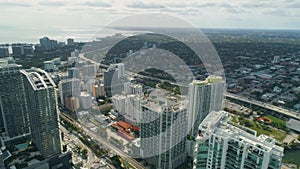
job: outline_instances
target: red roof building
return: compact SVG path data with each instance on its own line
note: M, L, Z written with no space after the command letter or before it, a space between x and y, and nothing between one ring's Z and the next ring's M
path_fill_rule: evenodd
M116 123L118 124L118 125L124 129L130 129L131 127L131 125L130 124L123 121L120 121Z

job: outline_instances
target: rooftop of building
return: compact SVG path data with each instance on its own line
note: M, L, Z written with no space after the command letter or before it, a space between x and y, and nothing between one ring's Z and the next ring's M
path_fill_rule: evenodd
M212 83L219 83L223 82L223 78L221 76L212 75L208 76L204 81L197 80L193 80L192 84L195 85L202 85Z
M80 92L80 97L89 97L91 95L89 93L85 92Z
M166 110L175 112L186 109L187 107L186 102L182 99L178 97L165 92L162 90L156 89L155 91L150 94L150 96L145 98L143 103L141 104L145 107L156 112L160 113Z
M7 61L4 61L0 60L0 71L14 70L18 70L22 68L22 65L20 65L13 63L9 64Z
M261 135L257 137L255 131L250 132L255 134L251 134L248 132L243 128L235 126L230 123L231 119L228 115L228 113L224 111L219 111L221 112L211 112L204 120L200 125L199 128L199 134L197 138L197 140L205 140L209 139L212 134L216 135L220 137L226 138L230 138L240 143L242 143L250 145L259 150L266 152L272 151L273 149L273 153L277 153L278 157L283 155L283 148L276 145L275 144L276 140L270 137L265 135ZM247 129L248 131L252 129Z
M21 69L21 73L25 75L30 83L34 90L40 90L50 88L54 88L56 86L49 74L43 70L38 68L30 68L32 69L22 70Z
M300 121L299 120L291 119L286 123L286 126L295 130L300 131Z
M80 80L76 78L70 78L68 79L63 79L59 82L61 83L74 82L75 81L80 82Z

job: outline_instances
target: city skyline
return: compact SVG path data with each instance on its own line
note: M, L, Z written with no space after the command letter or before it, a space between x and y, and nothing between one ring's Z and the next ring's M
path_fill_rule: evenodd
M249 2L244 0L236 2L232 2L223 0L219 1L200 1L190 0L182 2L174 2L167 0L156 2L144 2L128 0L120 2L114 1L91 1L87 0L83 1L74 1L70 2L64 1L39 1L35 0L25 1L15 0L10 2L0 1L0 9L5 13L9 13L9 15L1 15L0 32L1 38L1 43L10 42L8 43L19 42L38 42L31 37L40 37L46 35L59 40L66 39L70 37L84 41L88 40L95 32L110 23L124 17L136 14L149 13L158 13L171 15L183 19L199 28L216 28L239 29L277 29L300 30L299 14L298 10L300 6L299 2L291 0L261 1L255 1Z
M114 0L30 0L26 1L16 0L8 1L0 0L0 10L4 15L0 15L0 138L1 142L0 159L0 168L33 169L47 168L68 169L87 168L116 169L120 168L151 169L249 169L253 168L292 169L300 167L300 14L300 2L293 0L256 0L252 1L208 0L162 1Z

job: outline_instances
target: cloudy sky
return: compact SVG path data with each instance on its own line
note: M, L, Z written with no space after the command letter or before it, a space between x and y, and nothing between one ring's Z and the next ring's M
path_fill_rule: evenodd
M167 14L178 17L187 21L198 27L205 28L233 28L242 29L246 28L267 29L300 29L300 0L203 0L161 0L157 1L117 0L43 0L0 0L0 43L20 41L31 41L45 35L55 38L64 38L69 36L73 36L84 39L88 35L99 28L119 19L133 14L148 13L158 13Z

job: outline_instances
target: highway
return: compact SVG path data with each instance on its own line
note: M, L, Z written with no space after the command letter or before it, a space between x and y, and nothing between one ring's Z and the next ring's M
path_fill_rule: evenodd
M79 123L67 115L61 112L59 113L60 117L61 117L69 122L74 125L80 128L88 135L92 138L106 147L113 151L117 154L121 156L122 156L122 158L132 165L137 169L145 169L145 167L138 162L123 151L118 148L114 145L109 142L104 138L103 138L100 136L95 132L94 132L84 125Z
M87 156L88 156L87 160L88 160L84 165L84 167L91 168L91 167L96 159L97 159L95 155L93 153L90 148L85 145L81 140L77 138L74 134L70 133L69 132L66 128L61 125L59 125L59 129L64 133L65 137L65 138L69 138L68 142L69 141L72 140L76 142L76 144L80 146L81 147L82 147L89 151L88 152Z
M295 119L298 120L300 120L300 118L299 114L293 111L276 106L269 104L254 100L253 100L240 96L229 93L225 93L224 96L230 98L245 102L251 104L267 109L271 110L278 113L282 114Z

